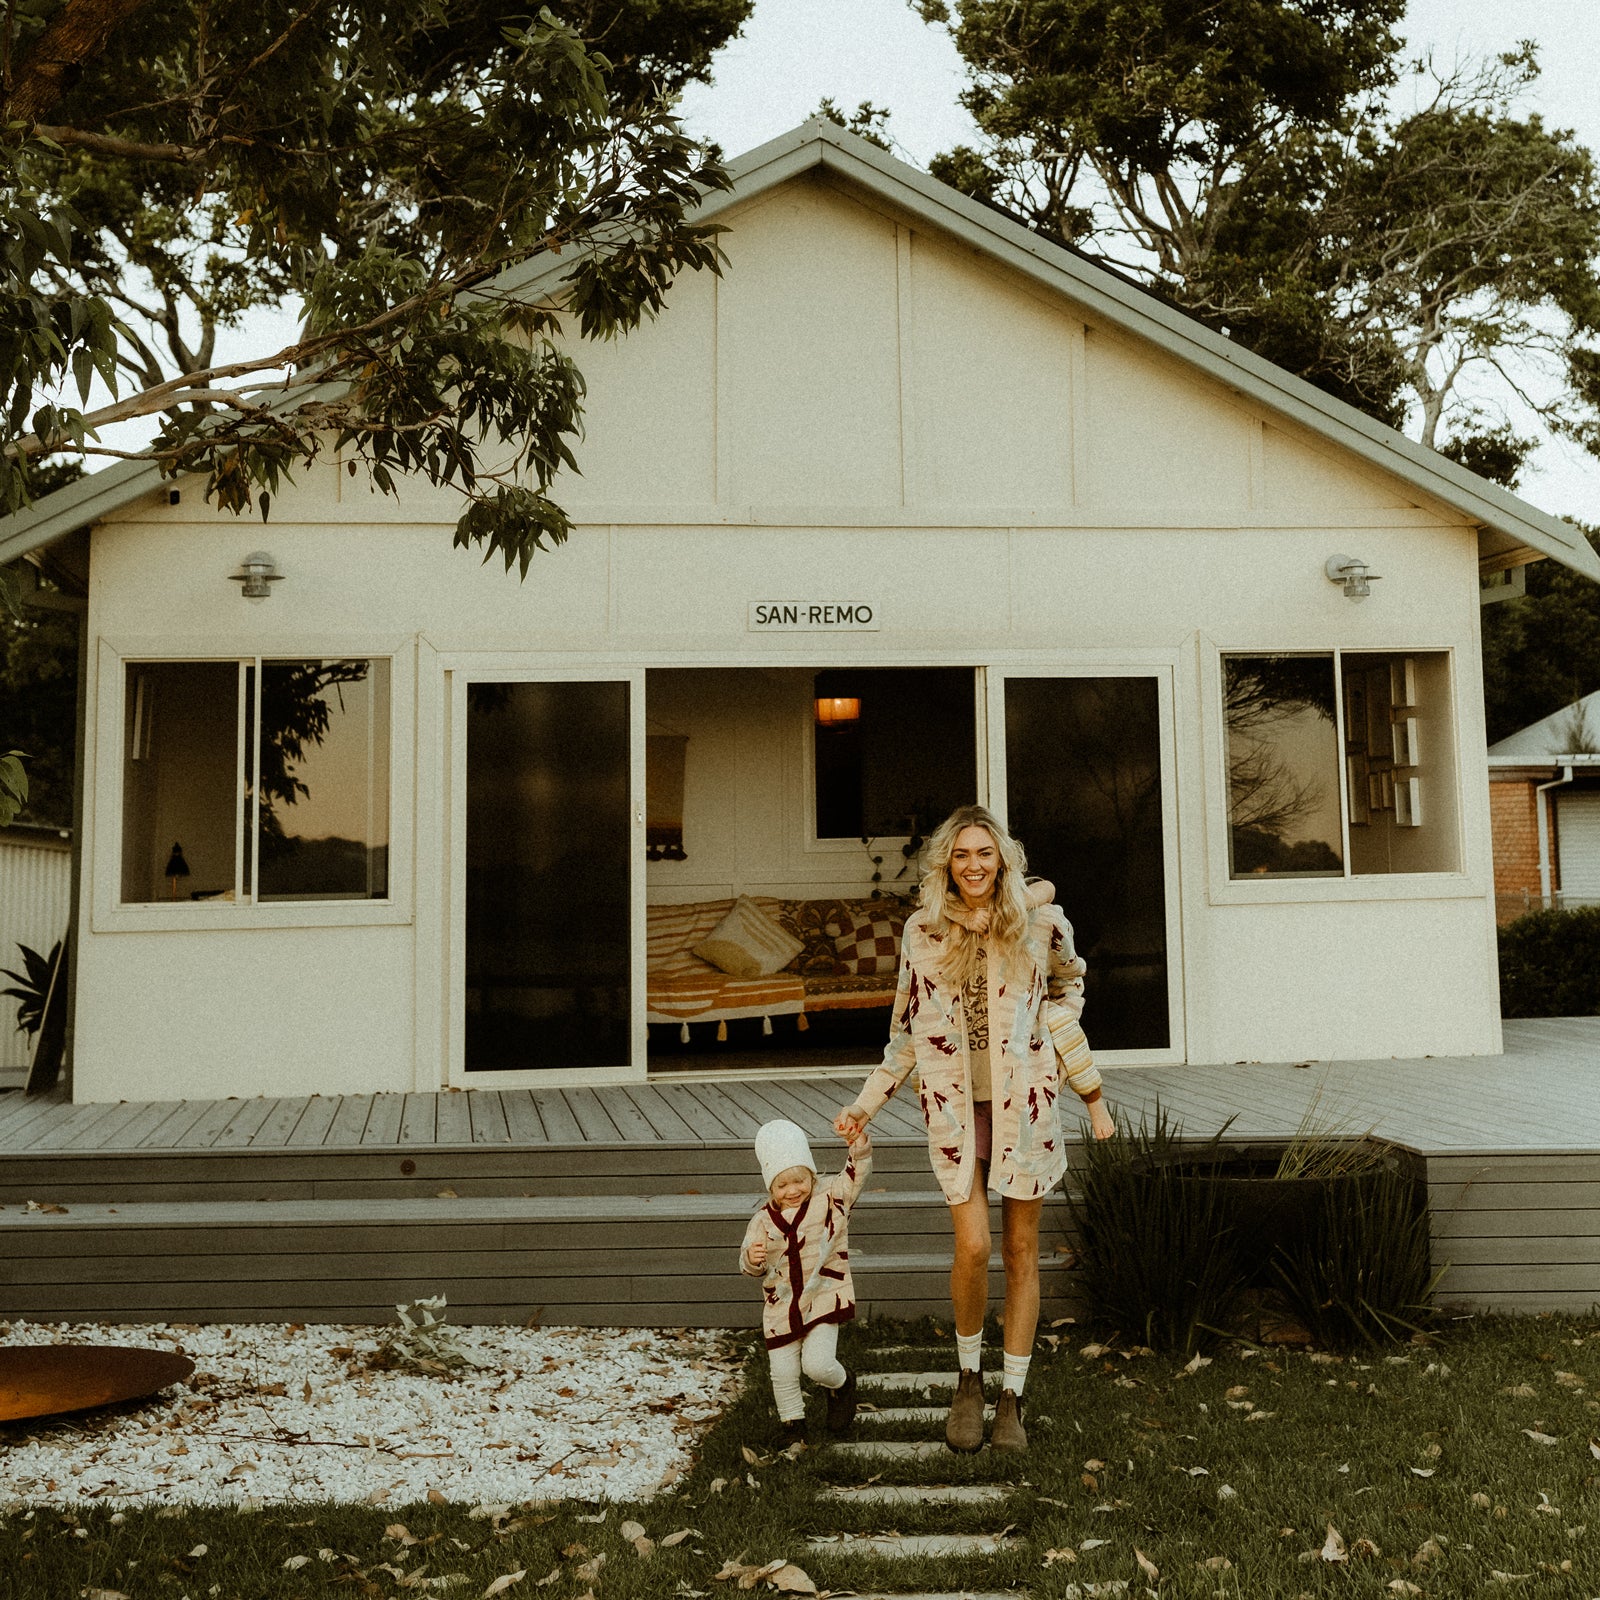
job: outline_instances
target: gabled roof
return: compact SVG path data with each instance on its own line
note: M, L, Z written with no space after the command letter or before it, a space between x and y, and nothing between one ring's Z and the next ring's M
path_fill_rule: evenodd
M1490 761L1502 765L1545 765L1560 764L1574 760L1589 761L1597 759L1593 747L1600 743L1600 691L1596 691L1509 735L1488 747Z
M729 163L733 188L706 197L696 214L708 221L810 171L827 173L913 219L961 240L1077 304L1088 317L1155 345L1266 411L1328 440L1420 493L1460 512L1481 527L1479 553L1503 564L1544 556L1600 581L1600 561L1577 526L1549 514L1271 363L1133 285L822 119L815 119ZM151 463L123 463L67 486L29 508L0 521L0 561L14 560L161 487L159 472ZM546 292L558 285L569 264L542 256L512 268L496 280L496 291Z

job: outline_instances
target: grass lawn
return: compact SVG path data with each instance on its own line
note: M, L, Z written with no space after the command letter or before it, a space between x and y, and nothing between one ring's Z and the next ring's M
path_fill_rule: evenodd
M822 1447L820 1397L813 1397L816 1447L797 1460L764 1456L773 1421L762 1356L754 1353L747 1392L708 1433L699 1460L672 1493L638 1506L561 1503L496 1509L434 1504L261 1509L9 1510L0 1517L0 1593L18 1600L96 1600L97 1591L149 1600L451 1595L647 1600L737 1593L736 1579L716 1579L725 1562L795 1561L822 1590L1017 1589L1042 1599L1117 1593L1229 1597L1518 1595L1600 1597L1600 1434L1600 1320L1545 1317L1454 1322L1436 1343L1351 1359L1224 1347L1209 1364L1187 1373L1178 1360L1097 1347L1092 1331L1063 1326L1055 1350L1040 1349L1028 1386L1031 1453L848 1464ZM806 1539L828 1533L997 1531L1008 1526L1021 1545L990 1558L868 1560L846 1545L808 1552ZM1007 1483L1015 1493L1001 1506L837 1507L817 1498L826 1483L860 1483L869 1475L884 1483ZM861 1370L863 1398L900 1406L918 1400L872 1393L871 1372L952 1368L947 1329L944 1356L886 1352L879 1345L934 1343L933 1329L878 1323L847 1328L840 1353ZM879 1437L939 1438L937 1424L877 1428ZM626 1522L640 1523L653 1549L637 1548ZM0 1503L5 1502L3 1436L0 1431Z

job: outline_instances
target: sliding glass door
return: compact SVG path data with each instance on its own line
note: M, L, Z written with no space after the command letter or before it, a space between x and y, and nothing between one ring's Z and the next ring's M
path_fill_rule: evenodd
M1068 675L991 667L989 694L990 784L996 806L1028 850L1031 871L1053 881L1087 965L1085 1027L1098 1059L1149 1062L1182 1060L1170 676L1163 671L1106 675Z
M452 699L457 772L456 797L458 1059L467 1080L499 1085L545 1081L554 1073L615 1080L642 1074L642 879L644 859L642 674L609 677L459 681Z

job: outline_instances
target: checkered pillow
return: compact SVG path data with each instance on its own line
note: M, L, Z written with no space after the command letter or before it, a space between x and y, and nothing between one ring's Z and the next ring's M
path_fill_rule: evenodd
M841 970L847 974L864 976L896 974L899 965L901 938L906 918L905 911L879 910L846 913L833 927L838 929L833 942Z

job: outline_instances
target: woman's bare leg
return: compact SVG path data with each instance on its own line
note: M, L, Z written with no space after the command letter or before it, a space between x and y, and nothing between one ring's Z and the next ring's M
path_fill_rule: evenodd
M981 1180L974 1182L972 1193L966 1201L951 1205L950 1211L954 1234L954 1252L950 1281L956 1333L967 1336L981 1332L988 1301L988 1264L991 1247L989 1211L986 1190Z
M1043 1199L1021 1200L1002 1198L1002 1253L1005 1271L1004 1329L1003 1346L1008 1354L1023 1356L1031 1354L1040 1305L1039 1258L1039 1234ZM960 1325L960 1309L957 1313L958 1332Z

